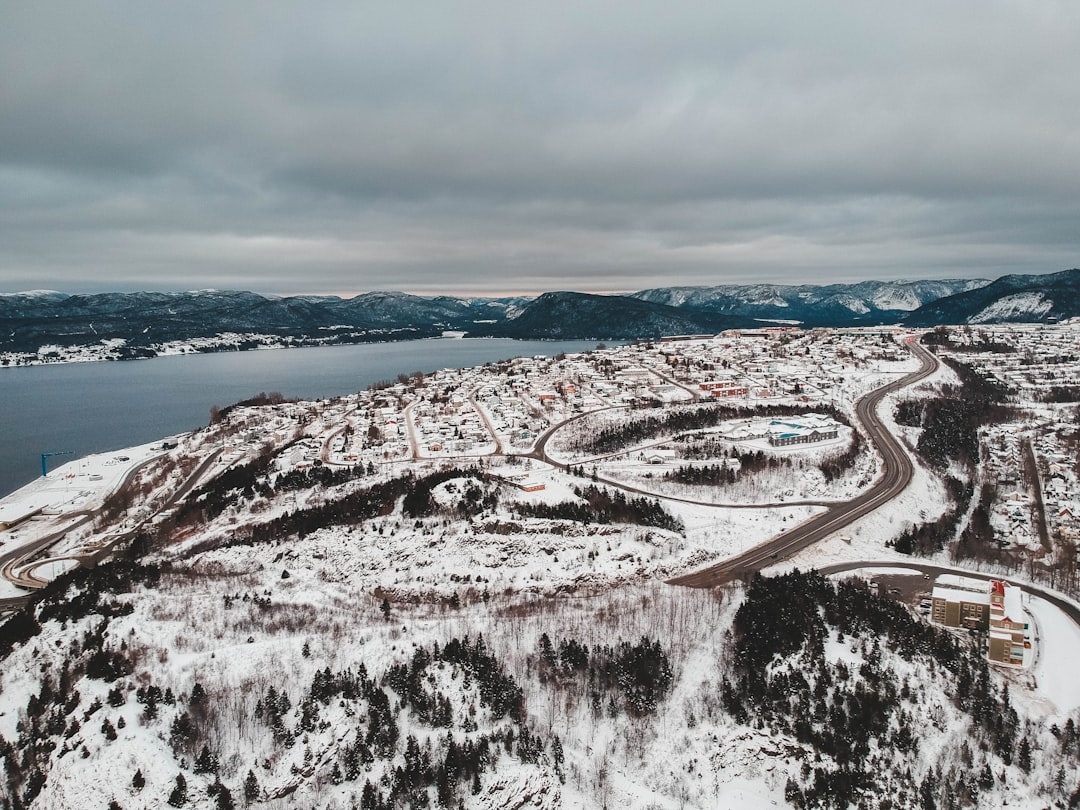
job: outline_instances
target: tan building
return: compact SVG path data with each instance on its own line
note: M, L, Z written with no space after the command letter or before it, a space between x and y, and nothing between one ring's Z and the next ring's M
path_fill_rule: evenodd
M989 629L990 609L990 601L986 582L956 575L947 574L937 577L932 594L931 618L933 622L947 626L983 630Z
M1025 666L1026 652L1031 646L1026 612L1023 607L1021 589L1004 581L993 580L989 582L955 575L942 575L937 578L932 594L931 609L931 621L949 627L975 629L988 633L987 657L990 661L1016 666Z

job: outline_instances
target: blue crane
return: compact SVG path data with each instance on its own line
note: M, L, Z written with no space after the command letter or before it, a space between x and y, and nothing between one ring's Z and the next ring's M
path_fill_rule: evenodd
M54 456L71 455L75 451L60 451L56 452L41 453L42 476L47 477L47 458Z

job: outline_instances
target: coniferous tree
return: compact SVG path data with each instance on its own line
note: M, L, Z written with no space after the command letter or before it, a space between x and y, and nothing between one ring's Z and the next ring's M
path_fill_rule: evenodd
M1017 763L1019 768L1025 773L1029 773L1031 769L1031 749L1030 744L1026 736L1022 740L1019 749Z
M235 810L235 802L229 789L218 780L211 787L211 794L215 797L217 810Z
M186 780L182 773L178 773L174 787L168 798L167 803L173 807L179 807L184 806L187 802L187 785Z
M194 772L197 774L204 774L216 771L217 765L217 759L210 751L207 745L204 744L199 755L195 761L194 766Z
M253 770L249 769L248 773L245 779L244 786L244 797L247 802L251 802L257 800L260 795L260 787Z

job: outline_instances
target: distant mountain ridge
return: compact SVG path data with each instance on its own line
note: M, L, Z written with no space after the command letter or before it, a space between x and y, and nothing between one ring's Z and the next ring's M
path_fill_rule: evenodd
M903 320L908 314L933 301L988 285L985 279L948 279L931 281L867 281L851 284L809 285L727 285L708 287L668 287L641 291L632 295L637 298L678 307L762 320L796 321L804 326L828 326L891 323Z
M599 295L565 291L545 293L534 298L423 297L395 291L373 291L345 299L334 296L269 297L246 291L139 292L74 295L42 290L0 295L0 352L31 354L46 346L75 347L114 344L114 358L150 356L163 344L215 338L224 334L261 336L262 345L320 345L437 336L448 330L472 335L541 339L635 339L777 324L811 327L871 325L897 323L914 326L1042 320L1080 316L1080 269L1044 275L1006 276L991 282L979 278L819 285L735 285L654 288L627 295ZM229 348L247 347L234 341Z
M911 314L906 323L915 326L933 326L943 324L971 324L1045 321L1049 319L1061 320L1080 316L1080 268L1042 275L1006 275L987 285L930 302Z

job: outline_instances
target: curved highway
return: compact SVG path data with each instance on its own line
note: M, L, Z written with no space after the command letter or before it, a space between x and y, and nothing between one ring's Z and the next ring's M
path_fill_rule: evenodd
M33 576L31 572L18 571L36 554L61 540L67 533L84 524L96 516L99 509L88 513L83 513L78 520L62 529L0 554L0 576L20 587L31 589L39 589L46 586L48 582ZM118 543L133 538L147 521L173 507L194 488L205 473L221 455L223 451L218 449L205 459L168 498L154 515L142 521L134 528L116 535L109 539L100 550L86 554L75 554L57 559L72 559L80 561L87 559L99 559ZM132 478L146 466L160 459L161 455L156 455L132 468L113 491L118 491L129 484ZM0 598L0 610L21 608L33 597L28 594L23 596Z
M883 473L877 483L853 499L839 504L828 511L743 553L701 570L673 578L667 583L692 587L713 587L739 578L797 553L856 521L899 495L910 482L914 471L912 463L904 449L877 416L876 409L885 396L901 388L917 383L934 373L938 367L938 360L911 338L906 344L921 362L919 369L862 397L856 404L857 417L864 427L868 436L883 458Z
M999 574L989 574L968 569L946 567L914 561L896 559L885 561L861 561L840 563L821 567L816 571L825 576L861 569L910 569L934 577L944 574L956 574L967 578L986 581L999 580L1009 581L1010 577ZM1076 625L1080 627L1080 606L1056 592L1027 582L1012 580L1026 592L1037 596L1061 609Z

